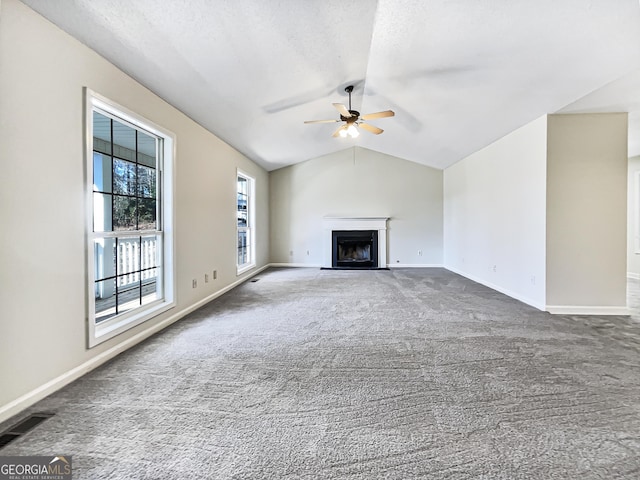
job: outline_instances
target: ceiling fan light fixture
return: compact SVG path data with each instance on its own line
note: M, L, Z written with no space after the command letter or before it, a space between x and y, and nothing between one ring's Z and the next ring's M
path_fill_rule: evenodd
M355 124L350 124L346 130L346 132L351 138L355 138L359 136L359 133L357 129L354 125Z
M341 129L339 133L340 137L345 138L347 135L347 129L343 129L345 128Z

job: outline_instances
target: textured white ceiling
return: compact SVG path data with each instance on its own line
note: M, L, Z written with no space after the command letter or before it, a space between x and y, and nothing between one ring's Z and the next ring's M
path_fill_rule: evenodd
M93 49L251 159L271 170L357 145L442 169L544 114L562 111L630 111L633 126L640 112L640 6L638 0L248 0L93 0L22 0L26 4ZM363 131L357 139L331 138L336 124L304 125L303 120L338 118L332 102L348 103L344 87L354 83L353 108L364 114L393 108L397 116L368 122L386 130L378 137ZM630 131L630 154L640 154L640 130Z

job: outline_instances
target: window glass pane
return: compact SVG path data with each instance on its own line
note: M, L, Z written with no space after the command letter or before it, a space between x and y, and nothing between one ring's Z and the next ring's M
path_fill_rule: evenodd
M140 258L140 237L127 237L125 238L118 238L117 247L117 265L118 285L119 289L139 282Z
M114 203L113 218L113 230L136 230L136 199L134 198L118 196L114 196L113 203Z
M93 228L94 232L99 232L112 231L112 207L113 197L111 194L93 193Z
M95 111L93 113L93 150L96 151L111 155L111 119Z
M118 122L114 120L113 125L113 153L114 157L118 157L135 162L136 158L135 152L136 150L136 130L133 128Z
M113 185L114 193L126 195L135 195L136 191L136 165L133 163L115 158L113 161L113 174L114 178Z
M162 298L161 292L159 290L160 283L158 280L158 274L161 269L153 269L151 270L146 270L142 272L142 304L146 304L158 299Z
M249 250L248 248L249 232L245 230L241 230L243 231L238 231L238 265L242 265L248 263L249 260L248 255Z
M94 152L93 155L93 191L112 192L112 168L111 157L109 156Z
M138 199L138 212L139 216L138 221L138 230L151 230L156 229L156 200L152 199L144 199L140 198L142 199Z
M160 264L159 260L161 255L161 243L159 236L154 235L142 237L140 249L141 249L141 270L148 269L154 267L158 267ZM143 279L146 278L143 274Z
M242 210L238 207L237 218L237 223L239 227L247 227L248 225L248 219L247 212L246 210Z
M116 313L115 279L112 279L95 282L95 303L96 323L103 321L115 315Z
M138 131L138 163L154 168L156 167L156 150L157 138L140 131Z
M237 197L237 221L239 227L244 227L248 226L248 197L245 193L238 192ZM246 188L246 179L244 184Z
M247 232L245 231L239 231L238 234L238 246L239 248L247 245Z
M130 283L123 287L118 287L117 306L118 314L122 314L138 307L141 305L140 287L139 281L133 284ZM127 282L127 280L120 277L117 278L118 284L122 282ZM129 278L129 275L125 276Z
M142 165L138 165L137 170L138 188L137 195L148 198L156 198L156 170Z
M114 238L99 238L94 240L94 252L95 266L94 264L95 279L100 280L115 276L116 272L116 252L115 248L116 242Z
M248 185L247 187L248 182L246 178L239 176L238 177L238 187L237 191L242 194L247 195L248 191Z

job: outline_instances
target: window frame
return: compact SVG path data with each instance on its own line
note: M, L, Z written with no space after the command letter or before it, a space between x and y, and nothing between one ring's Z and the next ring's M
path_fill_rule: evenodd
M634 219L634 254L640 254L640 171L636 171L633 185L634 195L633 194L634 202L632 212Z
M236 230L236 250L235 254L237 275L240 275L256 267L255 256L256 230L255 227L255 178L240 169L236 170L235 184L236 186L235 190ZM241 227L237 225L237 216L238 178L243 177L247 182L247 227ZM248 232L249 243L248 248L248 261L243 264L238 264L238 252L237 247L238 239L238 235L241 230Z
M85 238L86 300L87 346L91 348L102 343L175 307L176 301L174 235L174 193L175 189L174 170L176 147L176 136L170 131L85 87L85 195L86 225ZM162 159L159 163L156 189L159 193L156 197L160 213L157 219L159 225L156 229L148 231L154 234L158 231L162 232L161 243L162 257L160 263L162 274L158 280L163 286L163 297L96 324L95 293L95 258L94 239L110 237L103 232L94 232L93 143L93 115L94 111L162 139L161 148L158 154ZM128 231L118 231L114 237L131 237Z

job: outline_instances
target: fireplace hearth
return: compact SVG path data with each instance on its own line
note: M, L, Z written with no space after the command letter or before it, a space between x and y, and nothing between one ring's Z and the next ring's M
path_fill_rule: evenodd
M378 268L378 230L334 230L332 233L332 268L365 269Z

